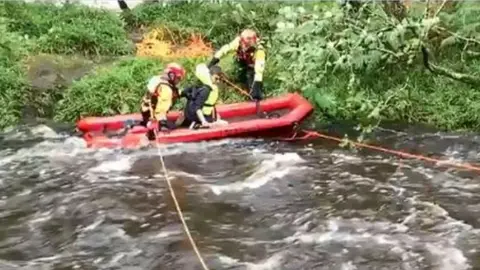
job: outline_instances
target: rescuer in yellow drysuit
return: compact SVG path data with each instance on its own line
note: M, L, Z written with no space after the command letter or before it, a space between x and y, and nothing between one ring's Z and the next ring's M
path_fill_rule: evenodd
M179 96L179 92L177 86L180 81L185 78L186 71L179 63L169 63L161 74L152 77L147 84L147 92L143 97L141 107L142 120L141 125L148 127L153 119L154 120L158 121L158 130L166 129L170 130L176 128L175 123L169 122L167 119L167 113L176 101ZM148 137L152 137L150 133ZM151 114L153 110L154 115Z
M251 97L256 101L260 101L263 97L263 75L265 67L265 49L260 43L256 32L250 29L246 29L241 32L242 33L229 43L221 47L215 54L208 66L209 68L217 64L220 60L223 57L230 52L236 51L236 60L240 67L240 79L249 89Z
M201 83L200 85L186 88L182 91L181 97L185 97L187 101L183 114L178 121L181 122L181 126L188 126L191 128L196 128L200 126L205 127L211 127L216 125L229 124L225 121L221 120L220 116L216 111L215 106L219 97L219 88L217 84L220 82L221 70L219 66L213 66L209 69L206 64L200 64L196 66L195 75Z

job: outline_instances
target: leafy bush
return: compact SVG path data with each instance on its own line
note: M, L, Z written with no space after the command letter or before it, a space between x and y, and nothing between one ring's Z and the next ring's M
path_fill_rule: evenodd
M49 53L64 53L69 54L80 53L88 55L124 55L132 52L132 46L124 29L124 24L120 18L115 14L111 12L74 4L69 4L59 7L53 4L43 3L26 3L19 1L10 1L3 3L5 10L5 14L8 18L8 30L37 39L36 43L38 51Z
M140 99L145 90L145 83L147 79L155 73L160 71L163 65L160 61L154 60L142 60L138 61L129 59L121 61L112 66L104 67L98 69L81 80L73 83L71 87L65 91L64 98L56 105L56 114L55 119L65 121L74 121L80 116L85 116L86 114L101 115L112 115L120 112L125 113L136 110L139 105Z
M276 54L271 60L271 68L279 75L273 84L282 89L293 90L300 88L306 96L316 103L317 107L333 119L351 119L361 124L368 131L383 119L430 123L446 128L480 127L480 120L468 121L465 115L477 113L478 109L468 100L479 97L468 86L445 78L433 78L423 66L420 50L421 46L435 46L434 30L439 30L449 23L443 22L437 17L416 17L412 16L408 19L396 18L394 14L389 14L384 7L374 3L367 3L352 16L351 10L334 7L295 8L288 6L280 9L281 20L277 24L273 45L277 49ZM454 32L459 29L453 29L448 32ZM462 67L469 66L463 62ZM449 76L458 78L462 76Z
M30 46L29 41L18 35L6 31L4 20L0 17L0 35L3 37L0 41L0 71L0 94L0 130L19 121L24 103L24 96L26 88L26 83L24 77L24 71L21 65L21 59L25 56L27 48ZM23 44L23 47L18 46L18 44Z
M19 121L21 116L21 112L23 105L23 97L24 89L25 85L22 79L22 73L18 66L11 66L7 67L2 65L0 68L4 71L0 75L0 83L1 87L0 96L0 115L2 116L0 119L0 130Z
M267 38L274 26L274 19L277 15L277 11L280 5L274 2L270 3L240 3L228 2L219 4L202 1L195 1L191 3L188 1L177 1L171 4L158 4L151 3L139 5L132 10L133 21L130 23L136 26L143 25L151 25L162 24L175 29L181 29L184 31L190 31L201 32L217 47L232 40L241 30L248 27L256 29L261 33L264 38Z
M74 121L81 116L92 115L111 115L121 113L125 113L138 112L141 100L146 90L146 84L149 78L157 74L163 70L165 63L158 59L136 58L132 58L119 61L111 66L100 68L77 82L67 89L62 100L56 105L56 114L55 119L61 121ZM193 60L185 59L177 61L187 68L187 79L180 85L182 86L196 82L193 74L195 65L206 59L201 59Z

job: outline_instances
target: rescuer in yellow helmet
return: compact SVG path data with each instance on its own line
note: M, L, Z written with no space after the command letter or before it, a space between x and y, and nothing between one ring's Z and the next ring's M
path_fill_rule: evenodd
M200 85L185 88L181 93L181 97L185 97L187 101L183 115L179 121L182 126L188 126L191 128L195 128L200 126L205 127L209 127L220 124L227 124L226 121L221 120L220 116L216 111L215 107L219 97L219 89L218 84L220 81L222 73L220 67L216 66L209 68L204 64L200 64L196 66L195 75L200 81Z

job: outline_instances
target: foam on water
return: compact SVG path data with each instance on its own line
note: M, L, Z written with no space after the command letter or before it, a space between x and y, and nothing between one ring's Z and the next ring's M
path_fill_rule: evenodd
M361 155L338 149L333 151L312 146L308 149L284 148L282 154L263 145L248 146L251 140L225 140L192 144L162 145L161 150L169 164L169 174L190 228L208 264L214 269L364 269L368 268L403 269L467 270L478 266L474 260L480 241L480 233L474 219L479 219L476 209L480 203L478 177L465 177L454 170L440 170L417 161L404 160L377 154ZM79 138L54 138L19 150L0 149L1 217L9 222L1 226L0 254L21 254L20 259L0 262L1 268L49 269L65 267L80 269L110 269L124 267L190 269L198 264L182 230L169 196L158 160L158 152L154 147L130 151L115 149L86 149ZM456 146L445 150L460 161L469 147Z
M284 177L295 170L304 170L309 168L307 167L297 166L303 162L303 160L297 153L286 153L284 154L272 154L274 155L267 154L256 158L261 158L263 159L255 172L243 181L224 185L209 185L209 187L217 196L224 192L240 192L246 189L255 189L260 187L275 179Z

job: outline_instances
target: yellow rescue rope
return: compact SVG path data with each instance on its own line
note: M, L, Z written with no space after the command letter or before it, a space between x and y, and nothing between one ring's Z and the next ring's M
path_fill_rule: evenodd
M162 167L164 174L165 179L167 183L170 193L172 197L179 217L182 223L185 232L191 244L193 249L197 256L204 270L209 270L202 256L195 243L185 220L181 209L177 199L173 188L170 180L168 176L168 172L166 168L163 156L157 140L158 136L157 128L154 127L155 143Z

